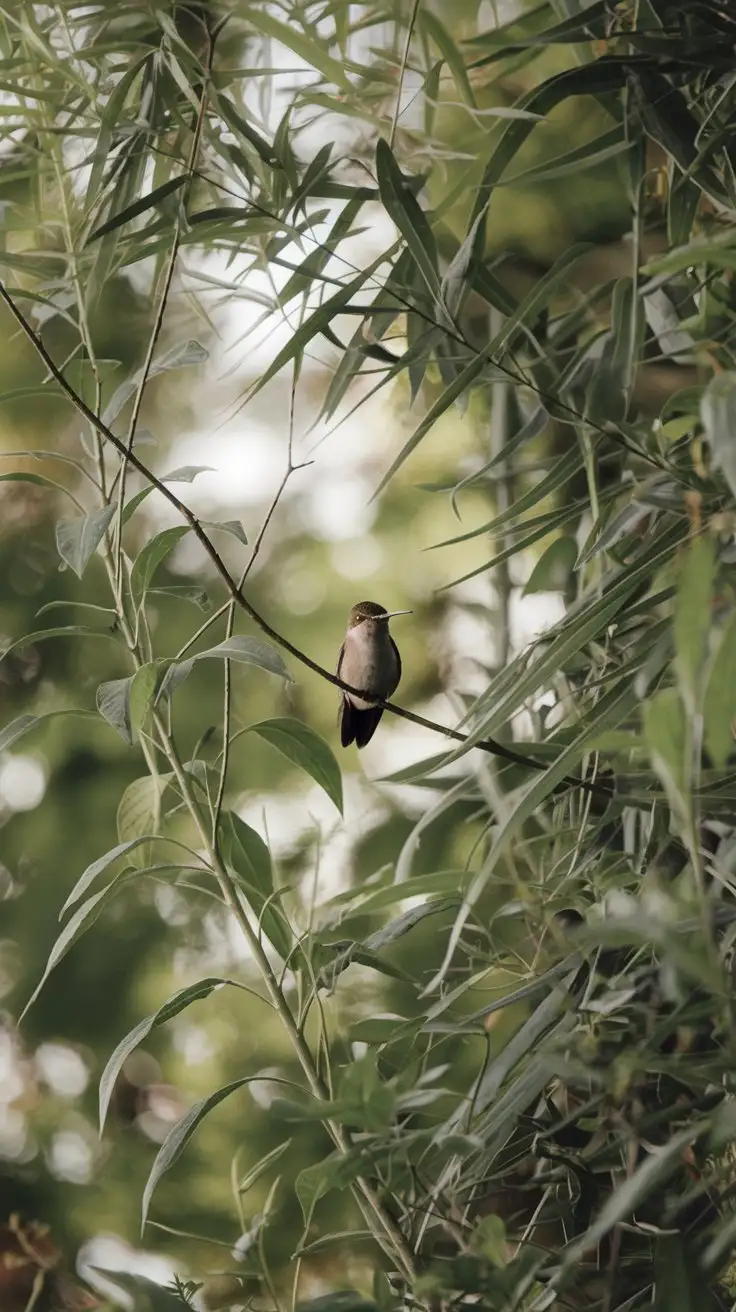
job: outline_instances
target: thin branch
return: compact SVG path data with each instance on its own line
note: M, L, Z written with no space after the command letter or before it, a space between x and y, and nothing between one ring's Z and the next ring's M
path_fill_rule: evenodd
M393 148L401 110L401 99L412 40L420 6L422 0L414 0L412 10L407 27L406 37L399 75L395 110L392 120L388 146Z
M269 638L307 668L338 689L360 697L366 690L354 687L320 665L271 626L247 599L193 512L170 488L153 474L133 450L129 451L124 441L115 435L81 398L54 363L39 335L27 321L1 281L0 297L20 325L59 385L80 412L96 429L178 512L187 523L209 558L223 582L230 597ZM389 701L380 701L375 703L396 716L461 743L467 742L470 735L438 723ZM527 754L513 750L492 737L472 743L474 747L511 763L545 772L549 765ZM594 794L604 800L610 800L611 789L603 784L567 776L556 786L556 791L573 787Z
M125 451L121 464L118 491L115 529L116 593L119 597L122 587L123 558L122 543L124 505L127 473L137 425L157 343L161 332L179 252L184 217L187 201L194 177L207 105L208 86L212 71L216 35L208 32L208 48L201 91L185 173L187 178L177 211L169 257L158 307L134 399L128 427Z

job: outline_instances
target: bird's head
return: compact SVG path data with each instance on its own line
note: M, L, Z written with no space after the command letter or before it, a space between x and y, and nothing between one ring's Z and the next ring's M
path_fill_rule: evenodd
M380 604L370 601L362 601L353 606L350 612L347 628L352 629L367 621L376 622L386 622L394 616L413 613L409 610L401 610L389 612Z

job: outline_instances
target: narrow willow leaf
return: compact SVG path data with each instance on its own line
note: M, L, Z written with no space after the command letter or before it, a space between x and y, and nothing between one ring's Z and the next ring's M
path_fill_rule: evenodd
M682 819L686 816L687 808L685 779L687 733L684 707L676 688L668 688L658 691L644 707L644 720L645 734L654 768L664 786L674 813Z
M209 1112L232 1093L262 1076L247 1076L234 1081L198 1102L182 1117L168 1134L155 1159L146 1183L142 1200L142 1208L141 1231L145 1228L152 1198L158 1183L163 1175L178 1158L197 1127Z
M527 596L538 592L557 591L565 591L570 584L577 556L577 542L572 536L561 536L551 543L535 566L521 594Z
M402 173L387 142L379 137L376 150L376 169L382 203L388 214L402 235L433 299L439 298L440 284L436 243L428 221L411 190L407 186Z
M719 268L736 269L736 232L730 227L707 237L699 237L683 246L678 247L652 259L643 267L642 272L647 275L657 276L664 275L669 276L684 272L693 267L705 264L712 264Z
M207 527L217 531L220 531L234 537L244 545L247 545L248 540L245 531L241 522L236 520L218 521L200 520L201 527Z
M324 37L310 36L297 28L297 20L286 23L280 21L265 10L259 8L254 10L249 20L254 28L266 36L279 42L305 62L308 68L318 71L327 81L332 83L343 91L350 93L353 89L343 64L327 53Z
M481 535L493 536L499 533L502 529L566 484L582 466L583 460L582 454L577 446L571 445L546 474L502 513L478 527L458 536L448 539L434 545L433 549L455 545Z
M383 926L365 940L363 947L370 951L377 951L396 941L428 917L453 910L457 904L457 899L444 898L427 902L422 905L410 908ZM402 887L411 886L411 881L406 881Z
M706 747L716 767L723 768L734 747L734 725L736 721L736 615L733 614L722 635L715 654L710 664L703 706Z
M23 1010L19 1019L20 1023L38 997L49 976L77 940L95 923L102 911L117 891L122 881L118 880L88 898L71 917L58 936L50 952L41 978Z
M343 1187L340 1181L340 1166L342 1158L340 1154L334 1152L312 1166L302 1169L295 1180L295 1191L301 1207L305 1225L308 1225L314 1208L318 1201L335 1187Z
M219 659L228 659L239 663L250 664L282 678L287 682L293 681L277 649L270 644L259 638L247 636L235 636L222 642L216 646L196 655L193 659L197 660L214 658Z
M168 371L203 364L209 357L209 353L197 340L190 339L171 348L153 361L147 374L148 379ZM103 413L103 421L108 427L112 424L126 403L136 392L143 375L140 369L129 379L119 385Z
M534 780L521 800L497 830L489 853L468 887L451 932L441 967L424 990L424 995L435 991L445 978L464 927L472 909L481 897L501 858L527 821L552 794L557 786L570 775L590 749L591 742L606 728L614 727L632 712L638 701L634 688L628 683L623 689L616 687L602 698L588 724L572 743L560 753L555 762Z
M626 82L627 72L624 62L600 59L589 64L569 69L552 77L523 96L517 103L517 108L531 111L546 116L560 103L572 96L585 95L604 97L607 92L620 89ZM493 190L511 162L531 133L535 125L522 119L510 122L485 169L468 222L469 231L480 213L487 214ZM485 219L478 232L477 249L479 256L485 246Z
M59 919L63 919L67 912L87 891L99 874L107 869L122 856L126 854L141 844L152 839L153 835L145 835L140 837L118 844L88 866L78 880L66 900L59 914Z
M135 597L140 601L144 598L148 587L158 566L171 552L185 534L189 532L189 525L179 525L164 530L159 533L144 546L136 558L131 571L131 589Z
M601 597L584 598L569 610L558 631L550 631L547 644L531 664L514 662L488 687L479 700L479 708L487 705L493 708L488 715L483 715L471 733L468 742L475 741L485 733L493 733L503 724L561 668L596 634L604 631L615 615L623 615L628 600L660 567L670 560L672 549L682 536L680 525L664 530L646 552L640 564L614 571L614 580ZM499 685L501 679L505 687L501 696Z
M186 601L197 606L201 610L206 612L212 609L212 603L206 591L201 588L185 585L168 585L157 587L148 587L148 597L154 596Z
M196 1001L206 998L229 983L226 978L210 977L199 981L177 992L153 1013L138 1023L119 1043L108 1060L99 1082L99 1132L102 1136L109 1106L117 1078L127 1058L154 1028L164 1024Z
M621 128L618 126L584 144L506 178L499 185L503 186L530 185L570 176L578 177L582 170L594 167L630 150L629 142L623 137Z
M569 276L569 268L591 248L590 244L578 244L565 252L551 269L522 300L484 351L468 364L434 404L391 465L373 495L373 500L381 492L429 430L457 399L466 393L487 370L489 377L494 375L492 357L503 349L522 321L527 322L534 319Z
M182 466L162 476L160 481L165 482L177 482L192 483L199 474L205 472L216 472L213 467L207 466Z
M324 790L342 814L343 806L343 794L341 771L333 752L324 739L306 724L290 718L274 718L251 725L248 730L255 733L276 748L284 756L311 776Z
M90 559L99 545L115 513L115 506L107 505L101 509L86 515L69 520L60 520L56 526L56 541L59 554L64 562L81 578Z
M0 482L25 482L64 493L78 506L80 505L71 491L59 482L46 476L27 471L14 471L4 474L0 474Z
M701 406L702 421L711 450L711 457L714 467L721 469L732 495L736 496L736 444L733 439L736 428L736 372L723 372L713 377L702 395Z
M7 725L0 733L0 751L4 751L33 728L40 721L38 716L27 714L16 718Z
M146 718L153 707L172 663L170 659L159 659L141 666L131 680L128 700L131 734L135 742Z
M94 713L89 711L71 708L47 713L39 716L29 714L23 715L13 720L0 731L0 752L5 751L23 736L48 720L66 715L72 715L87 718L95 718Z
M94 628L78 625L65 625L31 632L0 648L0 661L13 652L30 645L56 637L67 637L72 636L89 638L90 637L111 639L116 642L120 640L117 631L112 628Z
M331 328L336 317L341 311L345 311L354 297L366 283L370 281L378 268L384 263L387 257L384 251L347 283L330 297L315 311L302 322L292 335L290 339L250 389L247 399L251 399L287 364L302 357L307 346L317 335Z
M274 902L274 881L271 857L268 847L260 835L233 812L226 812L221 821L223 850L227 860L234 871L248 903L268 939L284 959L288 959L292 946L292 938L287 922Z
M184 174L178 177L170 179L129 205L122 211L114 215L90 233L86 241L86 245L93 243L103 236L121 227L148 210L156 206L163 200L182 188L188 182L188 174Z
M133 679L131 675L130 677L115 680L99 685L96 694L96 703L100 713L116 731L128 746L132 746L134 742L130 713L130 691Z
M476 102L467 73L462 53L453 40L450 33L434 12L424 7L418 13L419 24L434 42L451 72L458 92L467 105L475 109Z
M247 1173L238 1183L237 1188L238 1194L242 1195L250 1190L257 1182L270 1168L291 1146L292 1140L288 1139L279 1144L263 1156Z
M124 507L122 515L122 523L126 524L141 504L154 490L153 486L149 485L133 495Z
M541 32L533 31L527 36L522 36L516 41L510 41L505 28L510 27L516 28L524 23L524 19L531 19L548 6L539 6L525 14L517 14L505 24L494 26L490 31L482 33L469 41L468 45L484 49L498 47L499 54L507 55L519 51L557 44L577 43L595 36L603 37L606 33L608 9L604 0L596 0L592 4L584 7L569 17L553 25L544 28ZM487 62L481 59L474 66Z
M691 541L685 553L681 556L674 617L675 662L681 695L691 716L701 710L702 677L710 630L712 595L715 567L715 543L711 537L697 536Z
M128 786L122 796L117 813L117 828L120 842L126 842L135 838L142 838L151 833L155 835L158 831L160 823L161 801L166 787L172 778L171 774L154 777L147 775L133 781Z

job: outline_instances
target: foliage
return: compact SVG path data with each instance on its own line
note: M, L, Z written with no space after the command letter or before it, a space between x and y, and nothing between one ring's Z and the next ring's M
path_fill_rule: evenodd
M10 354L2 401L23 429L49 428L44 448L7 452L7 501L30 483L24 530L66 568L42 572L40 622L12 586L4 596L6 716L0 750L48 735L56 776L49 844L20 819L9 822L8 878L23 884L23 856L50 870L54 853L79 853L79 825L92 845L72 870L65 859L33 926L44 954L15 1043L57 1034L107 1050L99 1088L100 1120L125 1125L125 1080L143 1046L196 1004L212 1034L229 1006L239 1040L216 1067L221 1078L182 1105L136 1185L144 1225L162 1216L180 1240L181 1280L164 1291L137 1273L112 1276L136 1307L294 1305L329 1311L461 1305L504 1312L570 1308L727 1308L733 1220L733 726L736 364L732 347L736 229L734 18L725 0L684 7L666 0L501 8L216 5L61 4L2 6L4 129L2 296ZM385 532L427 504L436 533L450 606L493 622L495 646L459 692L454 727L397 706L395 713L436 731L436 752L387 779L423 790L419 814L400 804L336 893L319 895L320 833L278 861L274 839L243 818L243 785L276 796L301 771L341 814L344 781L320 715L289 703L291 683L308 668L333 697L336 676L280 624L273 580L295 544L254 569L296 475L294 400L318 349L335 360L314 421L324 431L384 389L412 420L374 481ZM141 419L160 387L184 388L217 354L217 315L234 302L251 306L250 332L277 323L268 361L232 400L237 412L275 385L291 393L287 468L258 529L194 512L188 494L206 467L167 469ZM178 917L162 932L155 898L181 912L190 948L207 924L238 935L237 961L224 973L203 970L144 1008L113 982L165 967ZM237 1136L188 1168L200 1134L257 1085L268 1112L246 1138L249 1166L225 1165ZM521 648L511 633L512 602L523 586L564 598L559 619ZM194 1236L184 1195L204 1168L233 1198L198 1196ZM90 969L82 1009L65 1006L65 969L86 957ZM565 220L532 243L513 219L536 206ZM38 1162L32 1182L9 1166L7 1194L43 1199ZM391 234L367 255L360 237L380 219ZM163 529L147 516L153 502L177 514ZM284 92L279 72L293 56L299 73ZM194 543L197 569L171 563ZM428 604L416 623L452 618Z

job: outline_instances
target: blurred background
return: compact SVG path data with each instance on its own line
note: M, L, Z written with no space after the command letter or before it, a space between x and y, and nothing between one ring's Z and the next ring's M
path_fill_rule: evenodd
M270 1010L241 991L223 989L150 1035L124 1065L102 1141L97 1134L97 1081L114 1044L171 993L205 975L249 977L242 944L217 904L161 881L128 886L59 966L18 1029L16 1019L43 973L64 899L83 870L111 846L122 793L145 770L140 757L101 718L54 717L0 756L0 1219L15 1213L48 1225L54 1243L94 1281L91 1266L131 1269L158 1280L210 1272L210 1306L219 1300L213 1273L242 1265L274 1177L266 1175L236 1206L231 1183L285 1138L285 1126L270 1114L273 1075L295 1077L293 1058ZM280 308L279 290L310 251L309 237L284 245L282 265L205 237L182 247L158 351L195 339L208 352L206 361L152 378L143 401L140 452L158 474L186 465L208 468L174 490L206 521L236 521L253 544L287 468L290 436L296 465L278 500L248 583L248 597L275 628L316 661L333 669L351 605L365 598L414 613L393 623L403 660L400 703L449 725L506 659L562 613L564 586L522 596L536 551L451 588L494 553L483 534L444 552L432 547L491 516L505 490L485 482L460 494L456 509L441 491L482 467L494 453L494 405L514 404L502 387L446 414L377 499L373 492L442 383L431 372L418 399L403 376L385 388L369 369L354 381L334 417L318 417L341 356L322 336L309 345L297 375L287 366L248 402L247 393L300 324L300 300ZM321 790L253 733L240 736L232 751L228 801L270 844L282 881L304 908L323 905L393 862L434 797L425 789L381 780L442 748L435 735L388 716L363 754L338 748L335 689L287 659L294 685L247 667L234 667L233 728L276 715L296 716L321 733L339 756L346 790L344 818ZM0 481L0 641L6 644L53 624L92 625L102 636L32 640L0 661L0 726L22 714L94 708L96 686L128 672L105 610L110 598L101 561L94 557L82 582L59 562L54 528L70 504L47 485ZM306 59L249 25L249 7L238 2L216 48L219 84L270 139L293 103L292 146L303 168L328 141L368 183L377 129L391 124L408 11L362 28L352 40L365 117L298 93L315 81ZM404 80L393 146L407 171L429 175L421 204L444 208L438 239L451 251L464 232L480 173L508 109L526 89L576 60L575 47L556 47L531 64L510 60L476 71L474 107L460 100L452 77L439 78L428 131L426 96L409 69ZM630 260L621 238L630 216L616 157L581 174L500 187L489 218L488 250L505 256L504 276L520 295L577 239L594 245L580 272L581 285L610 278ZM59 251L60 192L25 102L5 82L0 199L4 277L48 299L21 303L56 360L65 360L77 341L52 258L43 285L27 277L18 258L33 245ZM89 491L62 457L83 455L81 422L45 380L43 367L9 315L0 311L0 472L20 469L57 480L85 501ZM153 323L155 254L111 271L90 311L89 331L104 370L105 396L140 366ZM150 627L157 654L176 654L225 597L200 547L188 535L159 569L158 584L190 590L150 600ZM227 1101L204 1123L157 1191L151 1217L162 1226L139 1234L140 1196L157 1147L191 1102L245 1073L264 1078ZM302 1224L292 1180L327 1149L320 1126L289 1127L291 1144L264 1238L274 1271L286 1268ZM337 1035L362 1018L411 1009L413 989L355 964L324 1004ZM514 164L519 174L599 135L606 123L598 103L573 98L540 122ZM481 829L467 802L439 812L413 852L412 873L462 867ZM188 755L222 716L222 665L199 663L175 701L175 733ZM342 280L348 267L364 268L388 249L396 231L381 206L371 201L326 271ZM524 0L440 2L431 9L457 43L513 21ZM304 1262L302 1296L317 1295L334 1278L359 1286L365 1258L358 1240L315 1253ZM410 973L426 973L441 957L442 920L425 922L391 948L391 960ZM156 491L142 503L128 529L130 554L177 518ZM130 6L130 50L109 4L110 39L119 42L118 74L138 58L138 7ZM146 20L151 43L165 18L183 31L202 16L173 3ZM469 1039L448 1049L459 1088L479 1057ZM232 533L217 540L236 575L250 552ZM346 1230L344 1194L324 1202L332 1227ZM343 204L335 198L311 232L324 240ZM486 306L469 304L476 333L491 332ZM665 366L648 377L658 402L668 388ZM404 343L399 320L383 345L398 354ZM343 342L355 326L343 315L331 326ZM66 36L37 8L53 44ZM6 13L6 60L18 33ZM73 139L63 160L76 187ZM221 617L207 635L210 644L224 636ZM388 265L379 264L371 286L379 288ZM67 3L56 16L79 17ZM144 483L131 472L130 493Z

